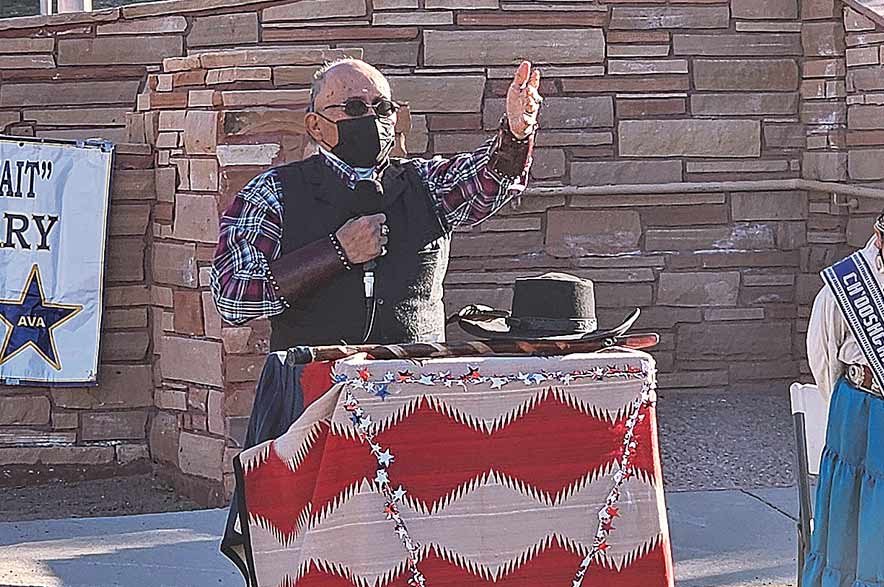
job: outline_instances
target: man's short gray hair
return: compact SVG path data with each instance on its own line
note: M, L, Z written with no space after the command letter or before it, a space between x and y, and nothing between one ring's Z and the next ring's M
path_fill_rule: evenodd
M328 71L339 64L346 63L362 62L362 60L354 58L339 58L334 60L325 62L315 73L313 79L310 92L310 99L308 107L308 112L315 112L315 102L316 98L322 91Z

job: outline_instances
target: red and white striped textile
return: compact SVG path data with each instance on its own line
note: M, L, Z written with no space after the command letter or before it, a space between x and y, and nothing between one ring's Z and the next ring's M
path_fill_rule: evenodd
M357 356L334 363L313 363L304 370L301 381L308 407L285 435L242 452L234 466L246 500L241 515L246 533L251 585L258 587L405 587L412 576L408 566L409 553L384 510L389 505L377 477L383 469L391 487L400 489L398 510L410 536L419 546L417 565L428 587L571 587L582 560L598 540L599 518L621 465L629 411L643 393L653 395L655 368L652 356L638 351L615 350L599 353L553 357L472 357L422 361L369 361ZM653 400L634 429L635 445L601 552L592 559L583 586L666 587L674 585ZM369 417L377 454L360 437L347 396L351 395Z

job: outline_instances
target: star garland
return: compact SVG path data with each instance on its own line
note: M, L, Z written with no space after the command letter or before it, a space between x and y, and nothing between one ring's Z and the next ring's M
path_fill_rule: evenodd
M636 473L631 461L636 451L635 426L647 416L641 411L651 403L651 393L654 387L653 374L641 367L608 365L584 370L566 371L545 371L504 375L483 376L478 367L470 367L466 374L454 377L450 371L417 375L407 371L387 372L381 380L373 380L368 368L359 369L355 378L340 373L332 377L334 383L343 385L345 393L344 406L356 428L360 441L368 444L378 464L374 480L386 498L384 512L388 519L394 521L394 530L408 553L407 565L411 575L407 582L410 587L426 587L426 579L417 566L420 546L410 535L398 509L407 492L400 484L394 491L387 470L395 460L394 455L375 441L371 417L360 405L352 390L361 389L383 400L390 394L390 384L418 384L430 386L441 384L449 388L455 385L465 388L490 383L491 389L500 389L510 383L518 381L526 385L534 385L553 381L566 385L585 379L597 381L615 377L646 380L641 393L631 404L627 420L619 469L614 475L614 484L598 514L599 523L593 545L576 572L572 587L581 587L586 573L593 559L610 548L607 538L614 529L613 522L620 514L616 505L620 498L622 485Z
M518 382L529 386L549 382L556 382L567 386L576 381L586 380L599 381L616 377L631 379L644 379L646 372L642 367L607 365L584 370L562 371L545 371L500 375L482 375L478 367L468 367L468 372L455 377L450 371L434 373L413 374L409 371L388 372L380 379L373 379L370 371L366 368L359 369L355 378L340 374L333 376L333 382L364 390L384 400L390 393L390 385L395 384L418 384L428 386L442 385L448 388L455 386L464 387L490 384L491 389L500 389L511 383Z
M587 571L593 559L609 549L608 536L615 529L613 525L615 518L619 517L619 510L616 506L621 496L621 487L628 479L635 475L635 469L632 463L632 459L636 452L638 444L635 438L635 426L646 418L646 414L642 411L651 404L651 392L654 386L652 373L651 380L645 383L641 394L633 400L626 423L626 430L622 444L623 449L620 461L620 468L613 476L614 483L602 507L598 513L598 525L592 548L583 559L572 583L572 587L581 587Z
M397 489L393 489L387 472L390 465L394 462L395 458L389 449L385 449L375 441L375 435L371 431L372 419L359 404L351 389L347 387L344 403L344 407L351 415L351 419L356 427L360 440L368 443L371 450L371 454L376 458L378 465L374 482L379 485L386 499L384 511L388 520L394 520L394 531L401 541L408 553L408 566L411 576L408 581L410 587L425 587L425 579L417 566L420 545L412 539L402 518L399 511L399 506L403 501L406 492L400 484Z

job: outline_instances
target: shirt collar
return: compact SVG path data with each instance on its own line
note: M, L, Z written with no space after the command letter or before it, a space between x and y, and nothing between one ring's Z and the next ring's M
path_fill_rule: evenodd
M872 268L873 267L878 272L879 276L884 277L884 267L879 260L880 256L879 250L875 244L875 236L873 234L862 249L862 254Z
M358 181L365 180L377 180L386 168L386 164L380 168L376 167L362 168L351 166L323 147L319 145L319 150L323 160L347 185L349 189L354 189Z

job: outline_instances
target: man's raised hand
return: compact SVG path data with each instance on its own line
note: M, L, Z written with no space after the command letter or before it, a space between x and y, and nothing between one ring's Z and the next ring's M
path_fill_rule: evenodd
M531 62L523 61L518 68L507 92L506 105L506 112L511 132L518 138L524 138L529 135L535 130L537 123L537 118L541 103L543 99L539 93L540 71L532 68Z

